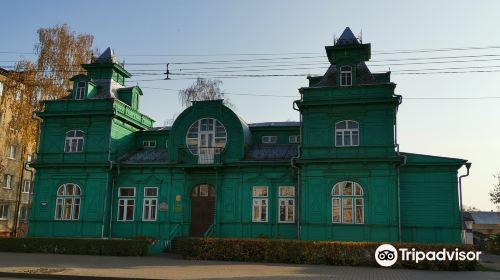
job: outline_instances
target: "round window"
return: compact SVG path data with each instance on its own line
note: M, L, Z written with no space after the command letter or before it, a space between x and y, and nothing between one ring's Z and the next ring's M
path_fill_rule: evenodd
M193 155L198 155L206 153L215 154L220 154L225 147L227 142L227 134L225 129L221 122L215 119L209 118L206 118L195 121L190 127L187 133L186 139L186 143L189 150Z

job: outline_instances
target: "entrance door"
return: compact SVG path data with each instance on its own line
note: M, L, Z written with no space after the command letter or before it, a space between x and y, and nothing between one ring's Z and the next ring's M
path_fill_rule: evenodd
M200 164L210 164L214 162L214 131L205 131L199 133L199 141L198 162Z
M204 234L214 222L215 202L215 192L214 188L210 185L206 184L202 184L194 187L192 191L191 198L191 236L203 236Z

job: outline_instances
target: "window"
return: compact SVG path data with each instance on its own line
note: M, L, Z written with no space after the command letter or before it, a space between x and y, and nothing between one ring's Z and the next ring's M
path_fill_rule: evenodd
M118 204L118 215L117 220L120 221L134 221L135 203L135 188L119 188L119 194L118 192L119 197Z
M12 185L12 183L13 175L9 174L5 174L4 179L4 184L5 182L4 188L9 189L11 189Z
M8 215L9 205L5 204L1 205L0 206L0 220L6 220L8 219Z
M8 153L9 152L7 157L10 159L15 159L16 155L16 146L12 145L10 145L9 149Z
M196 186L192 189L192 197L206 197L210 196L211 197L215 197L215 190L211 185L205 184L201 184Z
M336 146L338 147L359 146L359 126L358 122L349 120L343 120L345 121L340 121L335 124L336 140Z
M277 143L277 136L263 136L262 139L262 143L265 144L272 144Z
M351 86L352 84L352 70L350 66L342 66L340 69L340 85L343 86Z
M56 207L55 220L78 220L79 218L81 199L81 190L79 186L75 184L71 183L67 183L60 186L57 192Z
M143 147L146 148L155 148L156 146L156 141L152 140L146 140L148 141L143 141Z
M267 222L268 220L268 187L266 186L254 186L252 190L253 198L253 219L252 217L253 222Z
M32 193L32 181L28 180L24 180L23 184L22 193Z
M77 85L75 97L76 100L83 100L85 96L86 84L85 82L81 81L77 83Z
M222 123L215 119L209 118L201 119L193 123L188 130L186 138L186 144L191 154L198 156L198 163L203 164L210 164L214 162L214 157L216 154L220 154L226 145L227 139L227 133Z
M279 186L279 223L293 223L295 214L295 198L294 200L295 195L294 190L296 189L292 186Z
M335 184L332 190L332 223L354 224L352 223L360 224L364 224L364 193L362 187L357 183L350 181L345 181Z
M289 138L289 143L300 143L300 135L290 135Z
M84 143L84 132L80 130L71 130L67 132L66 131L65 145L64 152L67 153L72 153L81 152L83 151Z
M27 205L22 205L24 206L21 206L19 214L19 220L22 222L27 222L28 218L28 209Z
M158 188L154 187L147 187L144 189L144 193L143 214L143 221L156 221L157 206Z

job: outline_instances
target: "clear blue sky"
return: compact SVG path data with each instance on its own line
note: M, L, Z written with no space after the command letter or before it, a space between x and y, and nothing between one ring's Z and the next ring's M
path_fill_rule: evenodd
M315 69L236 73L241 74L322 74L327 64L326 58L322 57L325 45L331 45L335 33L338 37L347 25L357 34L362 30L363 40L372 44L372 51L429 49L480 46L500 46L500 36L497 29L500 25L500 2L495 1L273 1L253 1L8 1L2 4L0 51L31 52L37 39L35 30L67 22L75 32L94 34L94 45L102 50L109 46L113 47L120 60L125 60L127 68L136 73L157 69L159 74L165 65L141 66L132 63L160 63L309 56L314 57L291 60L276 60L273 64L290 63L318 63ZM494 209L487 194L495 182L493 175L500 172L500 148L499 141L500 99L480 100L418 100L404 99L398 115L399 141L402 151L463 158L472 161L471 176L464 179L464 204L477 206L483 210ZM494 55L500 55L500 48L461 51L394 54L372 54L371 71L384 71L390 68L393 72L392 80L398 84L396 92L406 97L462 97L499 96L500 72L418 75L403 74L397 70L466 67L491 67L470 70L494 70L500 63ZM305 77L223 78L223 89L229 93L265 94L297 97L263 97L235 95L227 95L236 106L236 111L248 122L298 120L298 115L292 109L292 101L298 97L297 88L308 85ZM156 119L158 125L182 111L176 92L145 88L150 87L174 89L186 88L194 80L139 81L144 93L140 110ZM474 59L492 59L488 61L462 63L397 64L422 61L407 58L483 55ZM17 60L21 55L0 53L0 66L13 65L7 61ZM229 53L287 53L273 56L220 56ZM214 56L132 56L135 54L209 54ZM180 68L220 67L225 65L189 65L171 65L178 72ZM128 84L135 84L137 80L162 79L161 75L147 76L136 75ZM306 55L293 55L288 53L309 53ZM257 61L251 65L271 63ZM26 53L27 58L35 57ZM250 64L241 62L240 66Z

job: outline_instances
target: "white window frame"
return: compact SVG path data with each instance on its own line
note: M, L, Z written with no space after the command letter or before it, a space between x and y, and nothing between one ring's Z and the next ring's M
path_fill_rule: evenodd
M279 188L278 197L279 195L278 204L278 222L281 223L295 223L295 187L293 186L280 186ZM281 190L284 188L292 188L294 193L290 194L282 195L282 194ZM281 207L284 206L285 220L281 220ZM292 217L290 221L289 219L289 214L288 209L291 208L292 210ZM289 204L290 200L293 203ZM282 202L284 202L284 205L282 205Z
M360 145L360 127L359 122L351 120L342 120L335 123L335 146L338 147L356 147ZM350 143L349 145L345 144L345 140L344 142L346 135L349 139ZM347 128L338 128L338 126L345 121L345 127ZM358 128L351 128L348 126L356 124ZM338 138L339 135L341 138L340 144L337 138ZM353 140L356 139L357 144L353 144Z
M118 190L118 198L119 196L118 202L117 217L117 221L124 222L131 222L135 221L135 212L136 202L135 204L136 188L134 187L120 187ZM124 189L133 189L133 196L121 195L121 190ZM132 219L127 219L127 211L131 206L132 210ZM120 219L120 209L124 211L122 216Z
M208 154L208 157L218 154L222 153L226 146L228 141L228 134L224 125L219 120L212 118L203 118L197 120L190 126L186 135L186 145L190 153L194 155L199 156L200 152ZM202 137L207 137L208 146L201 147Z
M20 101L22 96L22 94L20 90L16 90L15 101Z
M143 143L143 147L146 148L156 148L156 141L154 140L144 140Z
M277 143L277 136L273 135L265 135L267 136L262 136L262 143L265 144L273 144Z
M7 157L9 159L10 159L14 160L16 157L16 153L17 147L14 145L10 145L9 148L9 153Z
M87 83L83 81L79 81L77 84L77 86L75 92L75 100L81 100L85 99L86 85Z
M6 220L8 219L9 205L7 204L1 204L0 207L1 211L0 212L0 220Z
M332 189L331 194L332 198L331 199L331 216L332 223L337 224L364 224L365 219L364 204L364 191L361 185L353 181L343 181L335 184ZM351 213L352 222L346 222L344 218L345 201L352 201L350 205L352 214ZM346 183L351 183L351 193L349 194L344 193ZM335 219L334 211L335 205L335 201L337 201L338 210L339 216L338 220ZM358 223L358 216L356 211L358 207L361 207L361 219Z
M352 67L348 65L344 65L340 67L340 86L352 86Z
M23 184L22 193L31 194L32 192L32 181L30 180L24 180Z
M256 186L252 187L252 198L253 196L252 203L252 222L257 223L267 223L269 219L269 202L268 198L269 194L269 187L267 186ZM265 194L260 195L256 193L257 188L265 188ZM263 209L265 209L265 216L264 218L262 217ZM255 214L256 206L257 208L257 216L253 215Z
M2 188L8 189L12 189L12 183L13 175L11 174L5 174L4 178L5 182L4 183L4 187Z
M85 145L85 135L84 131L80 130L70 130L65 133L65 139L64 152L67 153L79 153L83 152ZM80 134L81 132L81 136L77 136L77 134ZM81 146L79 145L81 142Z
M300 143L300 135L290 135L289 138L289 143Z
M82 193L79 185L72 183L65 183L60 186L57 190L56 205L55 209L54 220L63 221L74 221L79 220L81 209L81 197ZM66 214L68 210L66 208L66 204L69 200L71 205L69 209L69 218L66 218ZM68 194L68 186L71 185L73 189L71 194Z
M157 210L158 206L158 187L145 187L144 190L143 209L143 213L142 220L145 221L156 221L158 212ZM148 189L154 189L156 190L155 195L148 195L147 192ZM151 218L151 217L154 212L154 218Z

